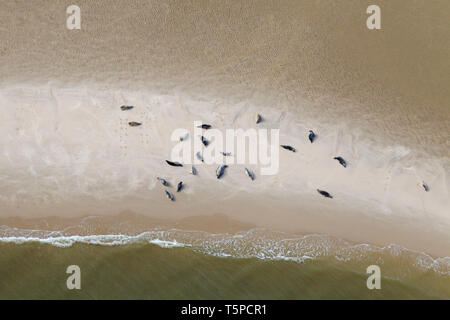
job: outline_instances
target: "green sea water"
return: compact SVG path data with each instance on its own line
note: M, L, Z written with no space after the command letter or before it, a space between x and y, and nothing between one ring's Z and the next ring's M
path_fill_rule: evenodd
M77 243L70 247L63 248L37 242L21 243L0 243L0 299L7 299L450 299L450 277L430 270L415 271L404 280L382 275L380 290L369 290L365 284L369 275L365 272L366 263L349 263L330 258L307 260L303 262L238 258L226 258L200 253L190 248L163 248L155 244L142 243L113 246L104 246ZM65 271L69 265L78 265L81 270L81 290L69 290L65 284L69 275Z

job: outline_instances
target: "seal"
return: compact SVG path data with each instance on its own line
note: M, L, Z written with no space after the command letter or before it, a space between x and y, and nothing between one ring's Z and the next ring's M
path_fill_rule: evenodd
M216 175L218 180L219 179L224 175L225 171L225 169L229 166L227 165L221 165L223 166L219 166L216 170Z
M256 117L256 124L258 124L263 121L263 119L261 115L259 114L257 114Z
M177 186L177 192L180 192L184 187L183 183L184 182L180 181Z
M165 179L158 177L157 176L157 180L158 180L165 186L170 187L169 181L168 183Z
M195 167L192 165L191 172L193 175L197 175L197 171Z
M206 148L208 146L210 142L203 136L199 137L201 138L201 141Z
M338 160L340 164L344 167L348 166L347 165L346 161L341 157L339 155L338 157L334 157L333 159Z
M180 142L182 142L188 139L189 135L189 133L185 133L187 134L179 138Z
M296 149L294 147L287 145L280 145L281 147L287 150L294 152L296 152Z
M333 198L331 194L326 191L318 189L317 188L317 192L323 196L329 198Z
M120 107L122 111L125 111L130 110L134 108L134 106L128 106L124 105Z
M316 134L311 130L309 130L309 139L312 144L316 138Z
M430 189L428 185L424 182L422 182L422 186L426 192L429 192Z
M196 156L201 162L204 162L204 160L200 152L198 152L197 151Z
M174 162L167 160L166 159L167 164L169 164L171 166L179 167L183 167L183 164L182 164L178 162Z
M167 196L171 201L175 201L175 198L172 193L167 190L165 190L165 192Z
M196 127L201 128L207 130L211 128L212 128L212 126L208 124L203 124L199 126Z
M245 171L248 176L249 176L252 181L256 178L255 177L254 173L247 168L245 168Z
M133 127L139 126L143 124L139 122L131 121L133 122L129 122L128 124Z
M231 152L222 152L220 153L224 156L231 156Z

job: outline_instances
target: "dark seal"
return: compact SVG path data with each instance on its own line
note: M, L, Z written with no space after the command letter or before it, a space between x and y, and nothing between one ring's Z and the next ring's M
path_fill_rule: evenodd
M281 147L287 150L294 152L296 152L296 149L294 147L287 145L280 145Z
M134 127L142 125L142 123L133 121L128 123L131 127Z
M175 201L175 198L172 193L167 190L165 190L165 192L167 196L171 201Z
M208 124L203 124L199 126L196 127L201 128L207 130L211 128L212 128L212 126Z
M128 106L124 105L120 107L122 111L125 111L130 110L134 108L134 106Z
M309 130L309 139L312 144L316 138L316 134L311 130Z
M339 155L338 157L334 157L333 159L338 160L340 164L344 167L348 166L347 165L346 161L341 157Z
M167 164L169 164L171 166L179 167L183 167L183 164L182 164L178 162L174 162L167 160L166 159Z
M223 165L219 167L218 167L216 171L216 173L217 179L221 179L221 178L224 174L227 167L228 167L227 165Z
M323 196L327 198L333 198L331 194L326 191L318 189L317 188L317 192Z

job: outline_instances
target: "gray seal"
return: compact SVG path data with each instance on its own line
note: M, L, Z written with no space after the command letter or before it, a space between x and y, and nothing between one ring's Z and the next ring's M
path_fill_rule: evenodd
M158 177L157 176L157 180L159 180L162 184L163 185L169 187L170 187L169 181L168 183L165 179Z
M201 162L205 162L204 161L203 157L199 151L198 153L197 151L196 156Z
M129 122L128 124L133 127L140 126L143 124L139 122L131 121L133 122Z
M219 179L224 175L225 171L228 166L229 165L221 165L223 166L219 166L216 170L216 174L218 180Z
M338 160L340 164L344 167L348 166L347 165L346 161L341 157L339 155L338 157L334 157L333 159Z
M296 152L296 149L294 147L287 145L280 145L281 147L287 150L294 152Z
M311 130L309 130L309 139L312 144L316 138L316 134Z
M201 138L201 141L206 148L208 146L210 142L203 136L199 137Z
M326 191L318 189L317 188L317 192L323 196L327 198L333 198L331 194Z
M120 107L122 111L125 111L130 110L134 108L134 106L128 106L124 105Z
M180 181L177 186L177 192L179 192L184 189L184 185L182 181Z
M254 173L247 168L245 168L245 171L248 176L249 176L252 181L256 178L255 177Z
M175 162L167 160L166 159L167 164L169 164L171 166L179 167L183 167L183 164L179 163L180 162Z
M180 137L179 140L182 142L188 139L189 137L189 133L186 133L185 136Z
M167 190L165 190L165 192L167 196L171 201L175 201L175 198L173 194Z

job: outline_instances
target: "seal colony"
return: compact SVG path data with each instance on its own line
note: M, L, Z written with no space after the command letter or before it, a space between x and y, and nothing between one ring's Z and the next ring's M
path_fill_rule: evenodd
M222 165L216 168L216 175L217 179L223 178L228 167L228 165ZM313 130L309 130L308 138L311 144L315 142L317 138L317 134ZM326 198L333 199L333 196L327 191L320 189L315 190L322 196ZM347 162L342 156L337 156L332 159L337 160L345 169L347 166ZM255 175L249 168L245 168L244 172L252 181L255 180ZM165 160L169 166L178 167L183 167L183 164L175 161ZM290 145L280 145L281 148L295 153L297 152L296 148ZM171 184L166 180L157 176L157 180L165 187L171 187ZM210 142L203 136L199 136L200 140L206 149ZM165 188L165 194L171 201L175 201L174 195ZM123 111L134 110L134 106L123 105L119 108ZM176 191L180 192L184 189L185 185L181 180L177 185ZM196 127L206 130L211 129L213 125L207 124L203 124ZM255 118L255 123L258 124L263 121L263 117L258 113ZM136 127L142 125L142 123L133 121L127 123L132 127ZM421 185L425 192L429 192L430 188L426 183L422 181ZM190 172L192 175L197 176L199 171L192 165ZM196 156L202 163L204 160L201 152L197 152ZM179 138L180 142L185 140L189 137L189 133L184 136ZM224 157L231 156L231 152L220 152Z

